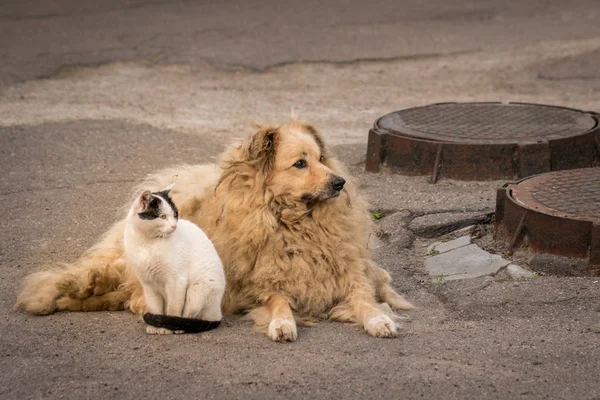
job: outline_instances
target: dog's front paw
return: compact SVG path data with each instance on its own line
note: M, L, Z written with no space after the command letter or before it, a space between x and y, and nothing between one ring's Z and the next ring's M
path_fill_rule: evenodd
M277 318L271 321L268 328L268 335L273 341L282 342L287 341L292 342L297 339L297 330L295 321L287 319Z
M370 318L365 326L365 330L372 336L386 338L397 337L397 329L395 324L387 315L381 314L374 317Z

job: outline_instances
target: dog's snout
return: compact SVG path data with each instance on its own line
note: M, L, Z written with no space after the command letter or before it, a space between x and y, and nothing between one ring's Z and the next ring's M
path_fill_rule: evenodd
M331 182L331 185L335 191L341 191L343 188L346 181L341 177L335 177Z

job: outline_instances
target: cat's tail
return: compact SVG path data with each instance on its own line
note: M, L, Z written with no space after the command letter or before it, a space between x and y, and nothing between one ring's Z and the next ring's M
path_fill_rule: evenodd
M128 277L128 273L123 257L123 243L124 221L120 221L109 230L100 242L86 252L76 263L57 268L50 268L29 275L25 280L22 291L18 297L14 308L38 315L45 315L64 310L84 310L89 311L123 308L133 291L131 287L122 288ZM119 293L109 296L113 299L109 307L101 298L114 292Z
M160 328L165 328L174 331L182 330L187 333L199 333L214 329L216 329L221 323L220 319L212 321L180 317L164 315L158 315L149 313L145 313L143 316L144 321L149 325Z

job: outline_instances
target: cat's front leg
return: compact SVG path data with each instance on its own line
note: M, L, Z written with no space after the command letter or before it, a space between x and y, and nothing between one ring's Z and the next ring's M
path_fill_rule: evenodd
M165 285L166 300L166 315L180 317L182 317L185 303L187 288L187 280L181 279L176 279L169 282Z
M146 300L146 306L147 312L158 315L164 315L164 301L162 296L157 290L152 287L148 285L144 285L144 296Z
M165 328L161 328L148 325L147 325L146 329L146 333L148 334L155 335L163 335L178 334L182 334L186 332L182 330L175 330L175 331Z
M147 312L158 315L164 314L164 301L162 295L158 291L153 288L149 286L145 286L144 291L146 302L146 308ZM146 333L153 335L160 335L181 334L186 333L182 330L178 330L174 331L166 328L161 328L149 325L146 325Z

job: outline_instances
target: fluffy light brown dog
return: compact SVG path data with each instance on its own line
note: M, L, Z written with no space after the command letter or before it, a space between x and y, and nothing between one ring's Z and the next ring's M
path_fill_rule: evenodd
M255 125L255 132L245 141L232 147L221 156L219 165L182 166L164 170L147 178L138 188L159 190L176 181L172 195L181 217L197 223L214 243L225 267L227 287L222 306L225 313L249 312L258 326L265 328L270 338L276 341L294 341L297 337L296 322L309 323L324 318L361 324L370 335L381 337L396 336L396 327L384 302L395 309L411 309L411 305L392 289L390 275L372 261L369 241L372 230L371 217L353 182L325 145L316 128L304 123L292 121L279 127ZM63 268L40 271L29 276L15 306L34 314L48 314L58 310L86 311L129 308L136 314L143 314L145 306L141 286L122 258L123 220L115 225L97 245L91 249L76 263Z

